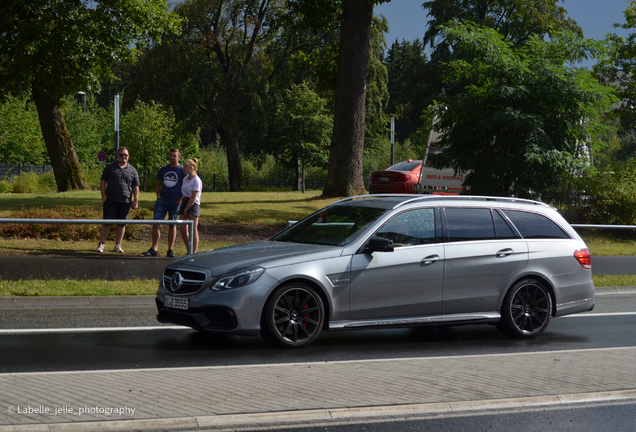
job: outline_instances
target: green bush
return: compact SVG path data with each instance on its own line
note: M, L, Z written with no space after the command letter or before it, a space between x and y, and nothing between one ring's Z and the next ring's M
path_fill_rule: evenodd
M7 181L6 180L2 180L1 182L0 180L0 193L12 193L13 191L13 185Z
M100 181L103 170L100 166L87 165L82 164L82 171L85 180L87 184L91 190L99 190L100 185Z
M631 163L615 165L611 171L588 174L575 178L570 186L562 191L560 199L563 214L570 223L616 225L636 225L636 161Z
M53 172L43 174L39 174L31 172L23 172L9 180L13 187L13 193L37 193L56 192L57 190Z
M210 146L204 149L200 149L200 155L197 173L201 179L203 184L203 191L229 191L229 186L227 160L226 154L219 146ZM183 164L184 159L180 160Z

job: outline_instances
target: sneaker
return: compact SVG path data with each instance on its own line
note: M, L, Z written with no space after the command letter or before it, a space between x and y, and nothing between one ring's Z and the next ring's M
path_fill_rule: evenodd
M124 253L124 251L121 246L120 244L116 244L113 250L113 252L120 253Z
M95 251L101 253L103 253L105 248L105 244L100 242L98 246Z
M168 249L167 256L168 257L175 257L175 255L172 249L170 249L169 251Z
M147 251L142 253L143 256L158 256L158 251L151 248Z

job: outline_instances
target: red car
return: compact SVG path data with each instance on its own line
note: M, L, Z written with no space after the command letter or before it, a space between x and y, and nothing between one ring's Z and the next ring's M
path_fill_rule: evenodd
M415 193L414 186L418 181L422 164L422 160L410 160L396 163L383 171L376 171L371 174L369 185L369 193L373 194L384 193Z

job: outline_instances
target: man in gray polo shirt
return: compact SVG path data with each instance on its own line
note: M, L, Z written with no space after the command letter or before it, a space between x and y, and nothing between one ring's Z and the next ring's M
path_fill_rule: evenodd
M127 219L130 209L138 209L139 187L139 178L137 170L128 163L129 157L129 150L125 147L120 147L118 153L118 161L107 166L103 171L100 182L100 188L103 205L103 219ZM100 242L96 251L103 254L105 248L105 244L112 225L102 225L100 232ZM125 225L116 225L116 244L113 251L117 253L122 253L124 252L121 246L125 230Z

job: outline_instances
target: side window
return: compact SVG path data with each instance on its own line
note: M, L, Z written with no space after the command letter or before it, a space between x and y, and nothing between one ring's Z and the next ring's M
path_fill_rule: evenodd
M512 210L505 210L504 212L520 232L523 238L530 239L568 239L570 238L558 225L548 218L542 215L534 213Z
M518 238L513 231L503 218L497 211L493 211L493 218L495 227L496 235L498 239L513 239Z
M399 214L392 218L376 232L376 236L391 239L396 247L436 243L435 209L430 208L407 211Z
M446 208L445 210L448 229L449 241L453 242L477 240L486 240L495 239L495 232L490 209L476 208Z

